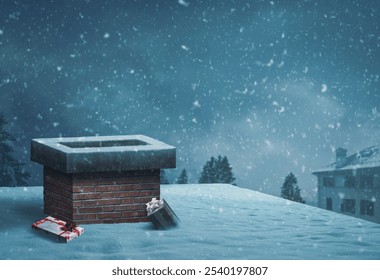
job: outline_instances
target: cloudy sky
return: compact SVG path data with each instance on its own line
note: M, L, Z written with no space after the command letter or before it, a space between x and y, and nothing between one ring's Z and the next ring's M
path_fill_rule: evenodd
M346 147L351 153L379 142L380 136L380 29L380 3L374 0L290 1L232 1L190 0L142 1L54 1L0 0L0 111L4 112L9 121L8 130L19 140L15 144L16 154L33 174L30 184L42 185L40 166L29 161L29 147L31 138L66 136L144 134L161 140L177 147L177 169L168 173L173 180L185 167L189 172L191 182L197 182L202 165L212 156L227 155L239 185L279 196L283 178L291 171L298 177L300 186L309 201L315 194L316 183L311 171L334 161L335 147Z

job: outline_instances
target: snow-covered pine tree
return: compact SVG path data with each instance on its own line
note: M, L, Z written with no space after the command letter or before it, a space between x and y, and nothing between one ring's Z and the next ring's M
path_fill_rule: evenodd
M15 140L13 136L5 130L5 125L8 123L3 113L0 113L0 186L23 186L28 185L27 181L30 177L30 173L26 172L23 168L24 164L21 163L12 157L13 149L10 143Z
M220 183L235 184L235 179L233 175L232 168L230 165L226 156L223 157L219 155L217 158L211 157L209 161L206 162L202 169L202 172L198 183Z
M302 197L300 188L299 188L296 176L291 172L285 177L281 190L281 197L289 200L301 203L305 203L305 201Z
M188 184L188 178L186 169L184 168L179 176L176 181L177 184Z

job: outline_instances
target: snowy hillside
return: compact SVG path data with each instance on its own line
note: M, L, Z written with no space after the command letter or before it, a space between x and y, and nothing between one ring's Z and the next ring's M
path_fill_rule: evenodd
M302 204L293 203L282 199L257 192L228 185L166 185L161 188L162 196L170 205L182 221L180 227L166 231L154 230L149 223L130 224L84 225L85 235L67 244L56 243L31 230L31 223L45 217L42 211L43 187L21 188L0 188L0 202L2 209L0 216L0 259L380 259L380 225L353 218Z

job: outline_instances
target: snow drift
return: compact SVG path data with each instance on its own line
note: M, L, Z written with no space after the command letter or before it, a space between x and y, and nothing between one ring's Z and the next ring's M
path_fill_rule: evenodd
M0 215L0 259L180 259L355 259L380 259L380 225L302 204L292 202L250 190L228 185L162 185L161 196L167 200L182 222L179 227L169 230L155 230L150 223L122 224L107 224L85 225L85 234L68 244L60 244L33 232L30 224L46 216L42 212L43 202L43 187L17 188L0 188L0 204L2 208Z

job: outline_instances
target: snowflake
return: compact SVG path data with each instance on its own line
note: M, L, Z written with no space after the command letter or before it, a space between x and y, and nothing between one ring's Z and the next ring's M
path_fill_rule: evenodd
M186 0L178 0L178 2L179 4L184 6L187 7L191 4L190 3L185 1Z

